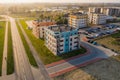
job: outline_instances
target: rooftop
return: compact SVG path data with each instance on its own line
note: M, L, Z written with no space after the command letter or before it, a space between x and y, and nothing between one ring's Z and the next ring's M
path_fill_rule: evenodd
M90 13L98 15L106 15L102 13L91 12Z
M38 27L41 26L46 26L55 25L56 23L54 21L50 20L34 20L33 23L35 25Z
M53 25L55 26L51 26L47 28L55 32L64 32L74 30L77 28L70 27L66 25Z
M91 8L104 8L115 9L120 9L120 7L88 7Z
M87 15L80 12L76 12L78 13L73 13L70 15L80 16L85 15Z

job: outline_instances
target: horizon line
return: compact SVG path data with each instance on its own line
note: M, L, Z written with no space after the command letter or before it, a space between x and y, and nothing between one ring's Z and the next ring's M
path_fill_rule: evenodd
M114 2L115 3L111 2L0 2L0 4L25 4L23 3L28 4L33 4L38 3L36 4L45 3L57 3L64 4L62 3L67 4L86 4L84 3L89 4L96 4L94 3L106 4L110 3L111 4L120 4L120 3Z

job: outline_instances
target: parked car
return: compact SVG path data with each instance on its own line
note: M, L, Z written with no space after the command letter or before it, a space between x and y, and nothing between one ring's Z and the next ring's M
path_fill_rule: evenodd
M93 40L88 40L89 43L93 43Z
M120 28L117 28L115 29L120 31Z
M100 36L106 35L106 33L99 33L99 37Z
M94 45L97 45L97 42L95 41L94 40L92 44Z

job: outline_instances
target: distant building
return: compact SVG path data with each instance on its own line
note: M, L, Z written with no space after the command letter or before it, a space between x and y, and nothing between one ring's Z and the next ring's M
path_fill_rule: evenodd
M97 7L89 7L89 13L101 13L101 8Z
M63 25L64 26L60 25L62 26L54 25L56 26L50 26L47 28L45 28L45 35L46 33L45 40L45 44L50 51L55 55L59 55L65 53L75 50L79 49L80 47L79 41L81 41L79 39L78 30L72 27L70 27Z
M44 38L44 28L50 26L50 25L54 25L57 24L53 21L47 20L42 21L44 20L40 21L42 20L35 20L31 23L33 24L33 28L32 31L35 36L35 37L40 38Z
M105 24L106 22L106 15L105 14L95 13L90 13L88 14L89 16L89 23L92 24Z
M120 8L118 7L89 7L89 13L93 13L91 12L96 13L100 13L110 16L115 16L120 17Z
M120 16L120 8L107 8L107 12L104 14L111 16Z
M69 26L76 28L80 28L87 27L88 23L88 18L87 14L77 13L72 13L74 14L70 14L69 17L69 22L68 20Z

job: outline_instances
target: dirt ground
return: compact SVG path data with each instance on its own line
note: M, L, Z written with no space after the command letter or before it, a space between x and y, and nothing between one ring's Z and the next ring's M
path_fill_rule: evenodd
M86 66L87 67L83 67L72 71L64 74L60 76L53 78L53 80L120 80L120 61L119 61L112 57L113 58L110 58L103 60L97 62Z

